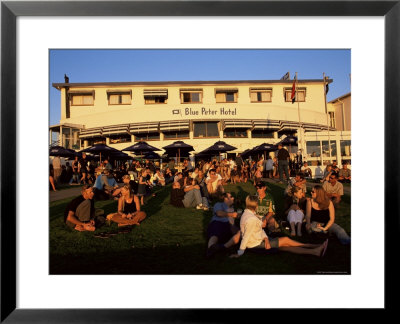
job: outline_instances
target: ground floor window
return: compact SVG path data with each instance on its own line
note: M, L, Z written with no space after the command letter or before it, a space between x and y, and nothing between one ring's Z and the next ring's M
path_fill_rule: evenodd
M330 142L330 149L329 146L328 141L322 141L322 151L323 157L336 157L337 154L336 141L332 140Z
M351 140L341 140L340 143L341 149L341 153L342 157L350 157L351 155Z
M156 140L160 140L160 134L158 132L155 132L151 133L146 133L134 134L135 138L135 141L145 141Z
M118 135L110 135L110 144L124 143L131 142L131 135L127 134L120 134Z
M274 138L274 132L269 130L253 130L251 133L252 138Z
M188 130L186 131L179 131L163 132L164 136L164 139L174 139L189 138L189 132Z
M307 157L320 157L321 153L321 145L320 141L307 141L306 145L307 153Z
M246 129L225 128L223 135L224 138L248 138L247 131Z
M194 135L192 135L196 138L207 137L219 137L219 135L218 122L197 122L193 124L193 131Z
M97 144L106 144L106 138L102 137L95 137L97 138L93 138L87 139L88 145L89 146L93 146Z

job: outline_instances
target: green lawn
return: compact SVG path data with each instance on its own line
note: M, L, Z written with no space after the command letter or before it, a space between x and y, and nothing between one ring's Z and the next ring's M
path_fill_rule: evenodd
M324 258L296 255L282 252L266 255L260 255L248 252L238 259L231 259L225 254L217 255L211 259L206 259L205 255L207 243L206 230L212 214L211 210L206 212L201 210L176 208L169 205L170 186L157 190L157 196L148 200L144 209L149 217L139 226L134 227L130 233L116 235L106 239L95 238L93 232L79 232L68 228L63 222L63 212L70 199L50 203L50 274L57 274L306 274L329 273L350 273L350 247L341 245L335 238L331 238L328 250ZM350 234L350 196L345 195L341 207L337 212L336 221ZM256 191L250 183L225 186L227 190L233 192L236 197L238 206L243 208L246 195ZM270 190L275 199L278 219L282 216L283 202L283 184L268 184ZM97 201L95 207L104 209L106 214L117 211L117 201ZM117 230L117 225L113 223L96 230L95 233ZM300 241L307 242L322 242L323 238L304 235ZM284 230L281 235L289 234ZM236 246L230 253L236 252Z

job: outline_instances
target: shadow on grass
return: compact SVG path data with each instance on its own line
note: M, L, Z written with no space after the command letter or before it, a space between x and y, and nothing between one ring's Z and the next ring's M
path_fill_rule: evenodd
M205 259L205 246L201 244L178 246L158 246L143 248L136 248L133 244L131 249L116 251L105 251L98 253L80 253L64 255L50 255L50 274L167 274L186 275L217 274L225 275L230 274L236 275L243 274L317 274L322 273L350 274L350 250L332 241L324 258L307 255L297 255L283 252L261 255L257 253L247 252L241 258L235 259L229 258L229 254L236 252L237 246L225 253L217 255L210 259Z

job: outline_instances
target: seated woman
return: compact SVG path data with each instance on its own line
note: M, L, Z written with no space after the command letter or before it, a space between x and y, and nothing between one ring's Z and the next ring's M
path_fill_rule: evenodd
M237 252L238 253L230 256L233 257L238 257L244 254L246 249L263 249L267 250L274 248L279 250L297 254L307 254L321 257L325 254L328 244L328 239L322 244L307 244L298 242L286 237L269 238L263 229L266 225L266 220L258 217L257 216L256 212L258 204L258 196L247 196L246 201L246 208L241 217L240 224L240 228L242 240L241 239L240 248Z
M168 167L165 169L164 176L166 184L172 183L174 181L174 177L172 172L170 168Z
M107 219L118 223L118 226L137 225L146 218L146 213L140 210L140 205L139 198L133 194L131 186L129 184L125 184L121 189L121 196L118 201L118 212L107 215Z
M333 203L321 185L315 185L311 192L312 198L307 200L306 213L306 228L309 233L314 232L321 232L336 235L340 242L344 245L350 244L350 238L343 228L335 223L335 209Z
M285 206L284 208L286 216L287 214L287 219L290 225L291 231L291 236L296 236L296 226L297 228L297 235L302 236L301 229L305 213L307 200L304 192L300 187L293 186L290 191L288 196L285 202Z
M327 165L323 175L323 178L319 181L322 183L326 182L324 181L329 181L329 178L333 171L332 169L332 165L330 164L328 165Z

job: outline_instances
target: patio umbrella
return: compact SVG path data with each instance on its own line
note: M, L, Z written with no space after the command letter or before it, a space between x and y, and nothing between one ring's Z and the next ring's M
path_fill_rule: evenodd
M272 144L264 143L263 144L256 146L252 151L257 153L261 153L262 152L263 154L267 152L277 151L277 146Z
M237 149L237 148L225 143L224 141L218 141L208 148L204 150L201 152L199 153L205 154L203 153L212 154L217 154L217 152L219 157L221 152L222 153L230 151Z
M113 154L119 154L123 152L108 146L104 144L96 144L93 146L80 151L82 153L84 152L94 154L94 155L99 154L100 156L100 164L101 162L101 155L104 154L108 154L109 156L113 156Z
M282 141L278 142L277 146L279 144L285 145L289 145L289 153L291 153L291 145L297 145L297 137L293 136L289 136L285 137Z
M163 148L168 156L177 156L178 158L178 162L179 164L180 160L181 153L187 155L185 154L189 155L189 152L194 151L194 150L193 146L187 144L182 141L175 141L175 142L171 144L164 147Z
M161 159L161 156L158 154L154 152L148 152L144 154L144 158L147 159L152 160L157 159Z
M134 152L137 156L139 152L139 154L142 155L145 153L157 151L161 151L161 150L155 147L148 144L144 141L142 141L135 144L124 149L121 150L123 151L127 151Z
M61 146L54 146L49 149L49 155L52 156L56 156L68 158L76 156L75 155L75 151L67 149Z

